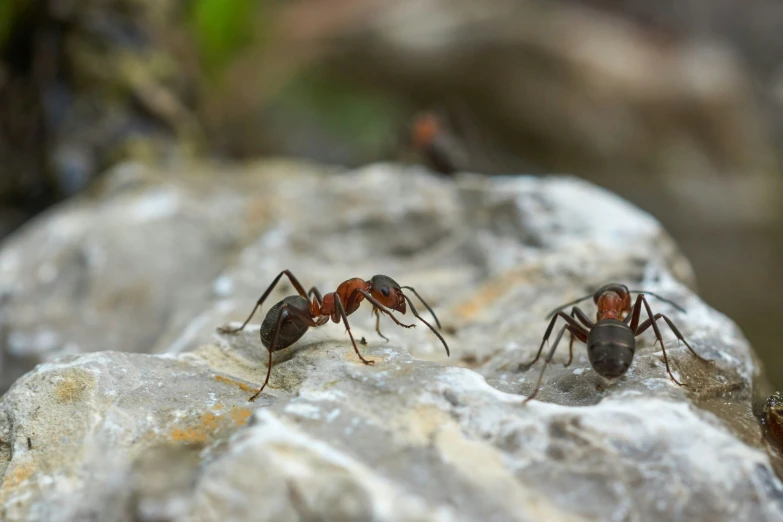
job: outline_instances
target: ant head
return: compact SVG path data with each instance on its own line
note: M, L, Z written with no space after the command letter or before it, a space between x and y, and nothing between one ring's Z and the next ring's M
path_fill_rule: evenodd
M383 305L391 309L398 311L404 315L406 312L406 305L400 285L388 276L382 275L376 275L371 278L370 284L369 293Z
M629 312L631 308L631 299L629 290L625 285L613 283L604 285L596 291L593 296L594 301L598 308L600 314L604 311L614 311L619 318L620 312Z
M426 111L415 115L412 127L412 143L415 148L426 148L431 144L440 130L440 124L438 118L434 112Z
M598 304L600 298L604 293L611 292L617 294L621 299L626 297L630 300L630 293L628 289L625 285L614 283L610 283L604 285L595 291L593 298L594 302Z

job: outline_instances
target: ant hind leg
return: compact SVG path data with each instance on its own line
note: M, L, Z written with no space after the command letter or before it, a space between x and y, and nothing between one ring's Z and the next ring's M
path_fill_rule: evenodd
M533 392L523 401L523 405L527 403L536 396L540 388L545 370L550 362L565 331L568 330L573 335L575 335L581 339L583 332L581 328L578 330L569 324L565 324L560 330L557 335L547 356L540 372Z
M693 355L702 362L710 364L715 364L715 360L708 359L701 356L696 352L684 338L678 329L670 319L665 315L661 314L662 318L664 319L679 341L683 342L691 353Z
M308 298L307 293L305 293L304 288L295 276L287 269L278 274L277 276L258 300L252 311L242 325L238 328L220 327L216 330L222 334L235 334L244 329L269 295L278 283L282 276L286 275L299 294L303 297Z
M633 317L630 328L634 332L634 336L638 336L650 326L652 326L656 339L656 343L660 341L665 366L670 379L678 385L683 387L687 387L687 385L677 380L672 373L670 367L664 343L659 329L656 320L662 316L662 314L653 314L649 305L643 294L639 294L635 303L633 313ZM643 304L649 319L637 327L641 308Z

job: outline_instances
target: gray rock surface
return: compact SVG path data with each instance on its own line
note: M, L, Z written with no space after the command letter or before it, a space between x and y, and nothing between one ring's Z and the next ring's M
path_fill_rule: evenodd
M179 272L159 272L152 263L145 277L167 281L158 294L160 306L182 307L156 323L156 335L121 348L158 354L105 351L50 359L17 381L0 401L0 504L3 520L208 521L218 520L603 521L783 520L783 488L750 409L759 371L749 345L730 321L694 296L691 268L655 220L601 189L569 177L491 179L462 174L455 182L420 171L379 164L337 175L311 166L271 163L250 167L239 176L247 185L217 182L200 194L214 205L188 199L203 178L166 181L181 188L183 208L205 208L195 214L206 224L253 207L253 217L225 236L200 230L193 242L234 244L236 256L204 247L214 279L182 260L187 256L173 247L160 252L181 261ZM352 329L373 366L360 364L340 324L313 329L291 348L277 353L270 384L254 404L246 400L266 375L266 354L257 336L262 314L240 335L216 334L216 326L243 319L272 279L287 267L306 285L331 291L345 278L383 273L417 289L437 311L453 355L447 359L437 338L423 326L404 330L383 319L388 344L377 336L369 309L350 316ZM642 286L684 304L687 315L652 299L651 306L671 317L698 352L716 361L715 367L699 363L662 327L674 372L690 386L679 388L667 376L651 334L642 335L632 370L615 382L602 379L590 368L583 345L577 344L574 363L565 369L566 345L555 356L537 400L523 405L541 366L520 367L535 355L550 309L609 280ZM109 305L99 312L115 320L99 330L83 325L78 305L38 321L64 338L78 333L91 341L84 349L109 348L110 332L133 328L148 309L122 315ZM35 242L29 237L68 222L74 210L66 206L19 234L0 255L1 260ZM148 236L132 238L118 222L105 249L120 249L149 263ZM7 308L6 328L13 334L20 305L34 286L18 288ZM290 285L280 285L263 310L292 292ZM98 198L83 216L118 203ZM56 281L66 277L74 268L63 268Z

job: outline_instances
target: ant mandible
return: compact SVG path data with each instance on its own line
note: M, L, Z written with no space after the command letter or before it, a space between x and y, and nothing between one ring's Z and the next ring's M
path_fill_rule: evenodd
M521 366L528 368L538 360L558 318L563 318L567 323L559 331L542 367L534 391L523 403L526 403L535 397L539 390L545 369L550 362L561 338L566 330L570 333L569 358L565 366L569 366L573 358L573 343L575 338L586 344L590 363L594 370L600 375L606 378L616 378L626 373L632 362L635 352L635 339L651 326L656 337L656 344L660 342L667 372L672 381L681 386L687 386L676 379L671 372L663 340L656 321L663 318L680 342L681 340L691 353L702 362L714 364L712 360L706 359L697 354L684 338L672 321L666 315L659 313L654 315L644 295L650 295L673 306L680 311L685 312L682 307L651 292L640 290L630 290L623 284L610 283L601 287L593 294L589 294L559 307L548 314L546 319L551 319L536 356L531 362ZM570 317L562 310L575 304L592 297L598 309L596 323L593 323L579 307L573 306ZM642 306L646 309L648 319L639 325ZM631 306L631 293L638 293L635 305Z
M322 296L316 287L312 287L308 293L294 275L288 270L283 270L273 281L257 302L251 313L241 326L233 329L225 327L218 328L219 333L234 334L244 329L284 274L286 275L299 294L287 297L273 306L267 313L260 329L260 337L269 354L267 376L262 386L248 401L254 401L260 394L268 383L271 373L273 352L287 348L297 341L312 327L317 327L326 324L330 318L335 323L343 321L357 355L364 364L371 365L375 362L365 359L359 351L351 331L347 316L356 311L364 299L373 304L373 312L376 316L376 332L383 338L389 341L380 331L380 312L387 315L398 325L408 329L416 325L404 325L392 314L392 310L405 314L407 302L413 315L430 328L444 345L447 355L451 354L444 338L426 321L419 315L410 299L402 291L403 287L414 293L432 315L439 329L440 324L434 312L430 307L412 287L406 286L402 287L387 275L374 275L369 282L359 278L349 279L340 284L336 291Z

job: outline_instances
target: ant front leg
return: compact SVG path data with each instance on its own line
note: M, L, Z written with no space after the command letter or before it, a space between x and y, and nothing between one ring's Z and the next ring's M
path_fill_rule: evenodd
M571 335L577 337L585 343L587 340L587 334L580 325L573 326L570 324L565 324L560 330L557 335L547 356L540 372L533 392L523 401L523 405L533 399L537 394L540 388L545 369L550 362L563 335L567 329ZM569 317L568 316L563 313L564 317Z
M414 316L422 322L437 336L444 346L448 357L450 357L450 351L448 346L445 340L439 332L429 323L420 316L417 311L409 297L403 295L403 297L409 305L411 312Z
M704 363L715 364L714 360L707 359L699 355L689 344L682 335L678 329L670 319L662 313L658 313L652 318L656 321L662 317L680 342L681 340L691 353L691 354ZM649 319L642 323L634 335L638 335L644 332L651 325L651 321Z
M352 292L347 301L346 306L349 309L353 309L354 304L359 295L363 296L366 299L380 312L385 314L391 318L397 325L406 328L411 328L416 326L414 325L407 325L402 323L394 316L392 312L379 302L370 294L361 288L357 288Z
M345 325L355 351L357 355L364 364L371 365L375 364L375 361L365 359L359 351L350 329L348 318L340 298L339 295L335 294L335 298L334 300L337 310Z
M558 318L562 318L571 326L578 331L586 333L581 325L573 318L566 314L561 310L556 312L551 319L547 329L542 340L536 356L531 362L520 364L520 369L527 369L536 363L542 352L543 348L552 332L555 324Z
M376 319L376 331L380 337L381 337L387 341L385 342L389 342L389 339L381 333L380 328L380 313L377 308L373 307L373 314L375 315Z
M304 288L294 275L290 271L286 269L279 274L273 281L267 289L258 300L255 306L243 324L238 328L234 328L222 327L218 328L218 332L224 334L234 334L244 329L269 295L277 284L283 275L286 275L301 297L308 299L308 297L304 290Z
M413 287L407 286L402 286L401 289L408 289L412 291L430 313L433 317L438 328L441 329L441 325L436 315L432 309Z
M631 331L634 332L634 336L638 335L640 327L639 320L642 305L644 306L648 316L649 325L641 325L646 327L652 326L656 339L656 343L660 342L661 344L664 362L668 374L673 382L680 386L688 387L676 379L671 372L665 347L661 334L656 322L656 318L643 294L639 294L633 309L633 315L630 326Z

